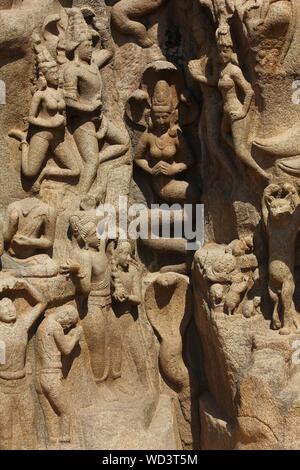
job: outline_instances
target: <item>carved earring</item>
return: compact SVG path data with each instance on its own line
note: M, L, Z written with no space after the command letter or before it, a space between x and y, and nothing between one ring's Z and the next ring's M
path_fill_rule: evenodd
M153 128L153 122L151 118L151 114L149 111L149 113L145 115L145 120L147 124L149 130L152 130Z
M37 81L37 86L38 90L40 90L41 91L46 89L47 87L47 83L46 78L42 75L40 75Z
M177 125L179 121L179 113L177 108L176 110L172 112L171 117L170 124L170 128L172 128L176 126L177 126Z

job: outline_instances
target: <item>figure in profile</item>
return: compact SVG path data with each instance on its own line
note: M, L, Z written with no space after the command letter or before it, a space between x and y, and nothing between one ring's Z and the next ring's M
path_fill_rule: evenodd
M37 378L37 390L39 398L44 414L47 426L49 445L56 445L60 442L67 443L71 441L71 407L64 389L62 370L62 355L66 356L70 354L79 342L82 335L82 329L79 323L79 315L75 307L71 305L65 305L55 309L54 312L46 314L45 318L37 329L35 347L36 352L38 373Z

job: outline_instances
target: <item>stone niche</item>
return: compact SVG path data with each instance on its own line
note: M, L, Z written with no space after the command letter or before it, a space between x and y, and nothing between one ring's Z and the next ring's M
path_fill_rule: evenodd
M299 449L299 335L300 122L299 91L300 6L298 0L53 0L0 0L0 179L0 450L124 450ZM199 204L204 205L204 238L176 232L176 220L190 207L190 226L199 228ZM139 205L139 225L147 227L144 236L133 236L133 231L124 231L124 215L119 201L126 201L125 223L131 228L138 225L132 207ZM164 231L167 213L169 232ZM107 208L116 215L108 219Z

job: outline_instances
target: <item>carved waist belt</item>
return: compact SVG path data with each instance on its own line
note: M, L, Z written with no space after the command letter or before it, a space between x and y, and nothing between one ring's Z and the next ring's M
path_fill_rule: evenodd
M38 372L39 375L46 374L54 374L61 373L62 366L60 365L54 365L53 367L49 368L47 368L39 369Z
M105 307L110 306L112 302L111 298L111 294L106 292L100 291L92 291L89 295L88 301L88 305L92 306L96 306Z
M15 380L24 378L26 375L26 370L24 369L20 371L11 372L7 371L0 371L0 379L9 380Z

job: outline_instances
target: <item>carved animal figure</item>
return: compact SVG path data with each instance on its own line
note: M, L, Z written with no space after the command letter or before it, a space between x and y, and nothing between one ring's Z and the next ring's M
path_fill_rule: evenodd
M268 233L269 241L269 293L274 305L272 324L273 329L280 329L280 334L288 334L297 326L296 321L296 313L293 300L293 296L295 289L294 272L295 256L295 243L300 223L300 200L299 195L295 187L289 183L285 183L282 185L272 184L265 188L262 205L264 222Z

